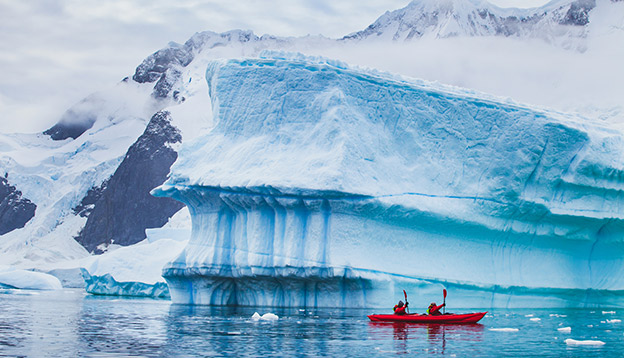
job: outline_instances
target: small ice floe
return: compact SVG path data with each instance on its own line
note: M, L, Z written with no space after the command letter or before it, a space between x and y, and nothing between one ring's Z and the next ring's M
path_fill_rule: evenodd
M607 319L606 322L609 323L619 323L622 321L619 319L610 319L612 320Z
M233 331L231 332L227 332L227 335L240 335L243 333L238 331Z
M517 332L520 330L517 328L490 328L489 331L502 332Z
M582 340L566 339L565 342L567 345L574 346L600 346L605 345L605 342L597 340Z
M534 314L528 314L526 315L524 316L526 317L534 317Z
M614 314L617 312L613 311L602 311L602 314Z
M530 318L530 321L535 321L533 322L541 321L541 319L539 318Z
M567 315L555 314L551 314L548 316L553 317L563 318L568 316Z
M272 313L267 313L261 316L258 312L256 312L252 315L251 319L255 321L263 320L266 321L274 321L279 319L280 318L276 315Z
M570 333L571 331L571 327L563 327L556 329L560 332L566 333Z

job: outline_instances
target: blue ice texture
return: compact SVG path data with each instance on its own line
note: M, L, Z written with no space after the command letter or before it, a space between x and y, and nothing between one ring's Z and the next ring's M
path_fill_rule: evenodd
M442 301L442 288L448 288L451 307L557 307L624 306L624 155L623 133L591 120L520 104L478 92L352 67L340 62L274 51L257 58L218 60L209 64L206 72L215 124L193 141L184 143L168 180L152 194L171 197L188 205L192 219L192 237L183 252L163 268L173 302L192 304L304 307L391 307L407 290L411 301L422 303L423 311L430 301Z

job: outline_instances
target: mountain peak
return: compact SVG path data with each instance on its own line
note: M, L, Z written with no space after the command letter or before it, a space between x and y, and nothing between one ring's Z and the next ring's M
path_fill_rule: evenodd
M407 41L418 38L442 38L462 36L492 36L540 38L548 42L563 41L559 45L565 48L584 50L584 46L573 40L586 37L586 26L589 21L589 13L596 5L595 0L555 0L541 7L528 9L507 8L503 9L482 0L414 0L404 8L385 13L366 29L346 36L342 40L378 39L398 41ZM564 39L553 40L551 33L567 33Z

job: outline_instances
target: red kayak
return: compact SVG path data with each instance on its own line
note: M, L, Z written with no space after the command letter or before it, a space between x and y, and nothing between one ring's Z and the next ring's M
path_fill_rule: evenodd
M371 321L378 322L393 322L416 323L448 324L472 324L476 323L484 317L487 312L477 312L479 313L457 314L432 315L420 314L394 315L395 314L378 314L368 315L368 317Z

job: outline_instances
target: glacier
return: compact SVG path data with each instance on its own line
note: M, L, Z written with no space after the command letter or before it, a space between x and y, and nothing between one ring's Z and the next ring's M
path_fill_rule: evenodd
M428 302L447 287L459 307L492 306L497 307L623 305L622 191L624 184L622 132L585 118L520 104L478 92L383 73L321 58L281 52L264 52L260 57L211 61L206 73L215 125L182 145L169 177L153 194L175 198L188 206L192 219L192 235L182 253L163 268L173 302L194 304L319 307L386 307L407 288L411 298Z

